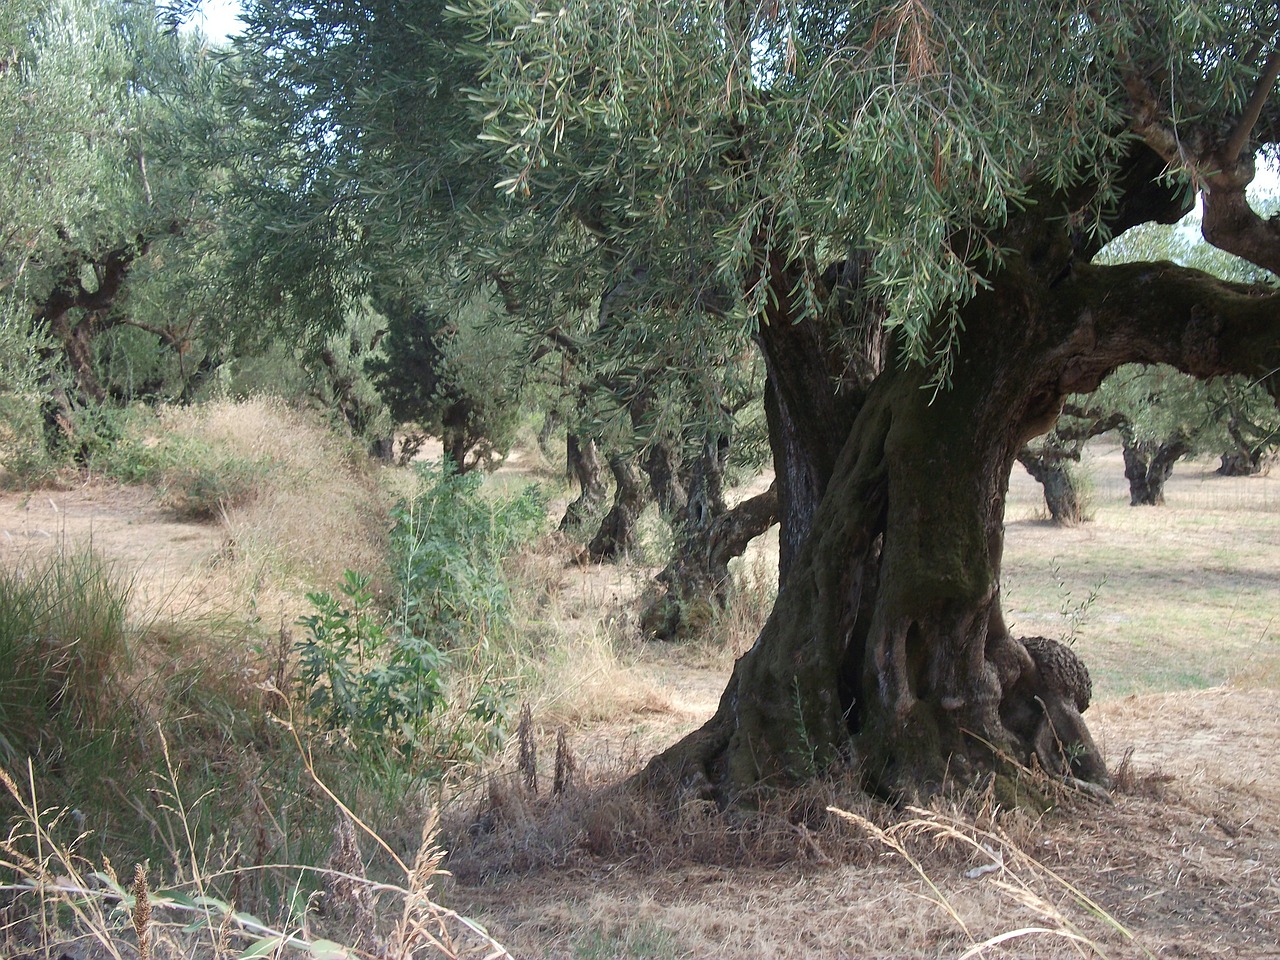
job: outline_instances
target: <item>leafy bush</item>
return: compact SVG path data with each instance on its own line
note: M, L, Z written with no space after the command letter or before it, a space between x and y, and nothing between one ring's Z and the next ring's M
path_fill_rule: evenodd
M394 508L391 540L392 568L399 594L398 619L406 632L433 638L442 647L460 646L473 640L481 644L510 625L509 593L500 563L543 530L546 522L546 503L535 484L514 497L487 499L478 493L483 479L477 474L460 474L449 464L437 470L422 469L423 490L417 497Z
M446 659L430 641L410 635L391 636L387 631L384 616L374 609L369 577L347 570L341 589L343 600L324 592L307 595L317 612L299 620L309 633L300 643L301 677L308 711L325 729L345 731L355 737L390 738L411 748L420 745L430 714L444 705L441 671Z
M271 468L270 456L247 456L215 437L213 442L172 429L172 425L148 408L121 408L99 405L74 408L68 436L51 453L44 444L33 441L8 445L4 464L13 482L32 485L74 463L90 474L128 484L153 484L160 489L161 502L181 520L215 520L225 508L243 505L253 498ZM39 423L27 423L27 434L39 430Z
M54 476L58 465L45 446L43 435L43 424L39 403L29 397L0 393L0 468L4 468L4 486L23 489L36 488Z
M154 422L154 413L147 409L116 408L105 405L78 408L73 433L80 447L80 459L90 472L128 484L156 482L165 468L174 461L172 454L165 447L147 442L147 430Z
M153 482L169 460L164 450L146 441L146 429L155 419L149 410L98 405L75 406L59 415L59 424L56 428L45 422L45 412L39 403L10 397L0 403L0 457L13 485L30 488L45 482L67 468L83 469L90 474L129 483Z
M503 738L508 720L508 693L482 655L491 636L510 629L509 592L500 562L543 528L546 510L536 489L530 488L519 496L489 500L479 494L480 476L447 469L423 472L423 491L395 509L391 545L397 590L393 612L377 610L368 576L347 570L338 597L328 593L308 594L315 612L299 620L308 634L297 644L301 662L300 683L307 713L323 730L341 733L357 745L387 748L435 770L452 762L473 760L495 748Z

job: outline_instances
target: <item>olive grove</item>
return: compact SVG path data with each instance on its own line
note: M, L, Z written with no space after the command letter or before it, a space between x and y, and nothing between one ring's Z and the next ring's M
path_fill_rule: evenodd
M1280 270L1280 224L1261 216L1245 196L1260 157L1280 139L1280 19L1273 7L1215 2L1064 2L1034 5L666 0L541 5L531 0L461 0L453 4L350 0L317 7L286 0L258 0L238 48L244 127L260 137L244 175L275 234L245 275L317 302L393 288L435 313L478 296L500 297L506 316L493 335L524 338L531 359L554 349L592 366L582 382L623 384L636 401L654 371L690 397L678 434L716 461L733 407L722 375L751 344L763 357L769 442L778 478L770 511L781 522L780 597L763 633L736 666L714 718L654 760L644 779L733 800L749 790L850 766L880 795L917 796L1023 763L1084 783L1105 784L1109 776L1081 715L1090 697L1088 674L1074 652L1050 640L1013 637L1002 616L1000 590L1004 503L1010 468L1026 442L1050 429L1068 396L1090 392L1123 363L1162 363L1202 379L1237 374L1270 387L1280 359L1280 297L1264 280L1229 281L1162 259L1094 260L1106 241L1139 224L1175 222L1203 195L1205 239L1265 271ZM307 256L283 256L279 233L291 235Z

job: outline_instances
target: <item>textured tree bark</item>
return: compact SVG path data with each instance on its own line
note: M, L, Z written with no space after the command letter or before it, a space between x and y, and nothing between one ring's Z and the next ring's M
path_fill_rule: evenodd
M547 410L537 436L537 443L541 452L549 461L552 457L551 441L556 430L562 424L559 415L555 410Z
M1215 472L1222 476L1232 477L1255 476L1262 472L1262 465L1261 458L1252 454L1240 452L1221 453L1219 467Z
M850 357L840 340L813 320L800 320L805 310L797 294L797 267L775 254L772 264L757 263L747 281L752 286L767 271L771 292L756 340L765 359L767 376L765 406L778 491L780 532L779 581L784 581L812 528L814 515L867 387L882 365L883 335L864 336L864 349L860 357ZM861 281L855 269L841 263L826 273L828 289L852 289Z
M392 463L394 448L394 436L376 437L366 437L369 426L378 412L377 402L364 398L357 388L357 382L353 369L346 369L332 350L326 346L318 354L326 373L333 400L347 425L352 437L365 439L369 455L385 463ZM363 363L360 347L353 336L350 364L354 365ZM315 392L319 401L324 402L326 398L317 388ZM455 459L455 463L462 469L459 461Z
M877 375L860 403L772 614L753 648L739 660L713 719L651 762L640 781L702 791L728 803L763 785L792 783L844 763L855 765L868 788L887 797L927 797L950 780L968 784L989 771L1014 799L1010 760L1105 785L1107 770L1081 715L1089 700L1087 672L1071 650L1044 638L1013 638L1005 624L999 601L1005 498L1010 467L1023 443L1051 427L1067 395L1091 391L1122 362L1164 362L1202 378L1235 371L1262 377L1280 361L1280 295L1230 284L1168 263L1099 267L1075 261L1079 248L1060 220L1032 210L1011 222L1000 242L1010 251L988 287L965 305L952 381L933 403L926 370L891 366ZM832 382L822 366L795 366L790 376L814 395Z
M1044 498L1052 521L1063 526L1075 526L1083 520L1083 509L1080 495L1068 466L1073 460L1024 447L1017 455L1017 459L1034 479L1042 485Z
M588 546L588 557L595 561L613 560L626 557L635 552L637 547L637 522L649 502L650 496L648 488L640 474L632 457L620 454L609 458L609 467L615 482L614 501L609 511L602 520L599 529Z
M1078 463L1087 441L1104 433L1124 427L1127 422L1122 414L1114 413L1105 416L1099 411L1073 405L1068 403L1051 431L1039 443L1023 445L1016 458L1034 479L1042 485L1046 504L1054 523L1069 526L1081 522L1083 506L1079 491L1068 464Z
M53 454L59 447L75 447L77 459L83 458L86 449L75 437L75 420L73 408L77 405L100 404L108 398L97 375L94 362L94 337L112 324L112 312L122 295L124 284L137 257L146 253L149 244L139 237L137 246L124 246L106 253L99 262L89 263L73 255L66 260L62 276L33 314L35 326L46 328L58 343L75 382L75 395L71 396L61 384L50 383L50 395L43 404L44 438L46 449ZM87 289L80 280L83 267L92 267L97 283L93 290Z
M660 510L666 517L674 517L686 508L688 500L688 494L681 480L678 460L670 444L664 441L659 441L652 444L641 465L649 478L651 490Z
M1263 455L1266 449L1264 445L1251 443L1245 436L1236 417L1232 417L1227 421L1226 430L1236 449L1221 454L1220 465L1216 473L1225 476L1255 476L1263 471Z
M728 438L708 437L690 469L685 504L671 519L676 541L668 564L656 577L640 618L641 628L646 635L665 640L682 639L705 631L717 609L722 609L727 598L728 568L713 569L709 547L712 528L727 509L724 497L724 472L727 462Z
M98 380L93 361L93 340L96 334L120 321L111 317L123 295L125 283L137 259L148 251L150 242L140 235L133 245L127 245L108 251L97 260L89 262L73 255L66 260L61 277L43 302L36 307L33 318L37 326L46 326L59 343L76 380L78 392L82 401L99 403L106 399L106 393ZM97 283L92 290L85 288L80 273L87 267L91 267Z
M94 338L98 330L98 317L96 313L89 313L73 321L69 310L60 315L50 327L62 348L64 358L75 379L77 394L81 402L99 404L107 400L107 394L97 375L94 362Z
M1191 450L1191 445L1183 435L1163 442L1138 441L1128 432L1124 432L1123 459L1131 496L1131 506L1147 505L1156 506L1165 504L1164 486L1172 473L1174 464Z
M566 452L567 464L572 476L579 484L580 492L578 497L568 505L559 526L562 531L579 525L599 513L607 497L607 488L603 476L603 468L597 444L593 438L583 438L570 432L566 442Z

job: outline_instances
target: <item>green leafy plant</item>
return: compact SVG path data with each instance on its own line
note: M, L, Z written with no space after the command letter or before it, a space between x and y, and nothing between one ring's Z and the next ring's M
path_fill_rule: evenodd
M146 442L146 426L155 420L151 411L137 408L122 408L103 403L72 403L59 417L56 429L45 420L43 411L32 411L36 418L29 425L46 433L37 451L33 448L26 451L27 465L22 462L22 452L11 466L18 476L34 481L39 480L41 466L47 471L71 467L84 470L91 476L106 477L124 483L154 482L173 459L163 447Z
M377 607L368 576L347 570L338 594L309 593L315 612L299 620L307 634L298 644L301 689L308 714L325 730L342 733L358 744L386 747L436 768L448 763L474 761L500 744L508 726L510 693L487 652L491 637L510 629L509 591L500 562L543 527L546 512L537 489L530 488L517 496L489 499L480 494L481 475L459 475L452 467L424 472L422 492L395 508L391 545L397 592L390 614Z
M1076 600L1056 558L1050 562L1050 569L1060 598L1059 613L1066 626L1059 636L1060 641L1069 645L1074 645L1081 629L1088 621L1092 607L1100 598L1108 577L1104 574L1091 586L1083 599Z
M477 474L459 474L451 464L437 470L422 470L423 490L418 496L394 509L391 549L400 605L396 615L405 633L434 638L444 647L485 643L492 632L503 630L510 620L508 590L500 562L542 530L546 521L545 505L538 487L532 485L516 496L488 500L478 493L483 479Z
M340 589L341 598L327 593L307 594L317 612L298 621L308 632L298 645L301 665L300 679L308 712L325 729L344 732L356 740L388 739L404 750L412 750L422 743L431 714L446 704L441 676L446 661L441 651L421 636L388 634L384 617L374 608L369 576L347 571Z

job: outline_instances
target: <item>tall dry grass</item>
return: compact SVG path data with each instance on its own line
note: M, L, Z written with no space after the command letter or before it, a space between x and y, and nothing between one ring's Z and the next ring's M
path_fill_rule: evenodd
M196 406L163 409L158 422L158 440L218 451L212 469L221 464L258 465L251 491L218 506L217 517L227 536L214 565L211 589L222 588L244 605L271 619L282 614L290 622L305 609L304 592L337 584L346 568L368 572L385 583L387 499L380 493L377 472L365 462L363 454L337 435L317 416L293 408L278 398L262 396L238 400L218 400Z
M328 865L274 863L268 869L293 878L293 896L282 897L261 917L242 909L235 899L244 881L265 868L215 865L210 850L199 845L190 820L196 812L183 803L176 768L162 737L168 782L154 796L175 818L178 825L172 870L137 861L123 877L109 858L93 859L83 851L87 834L67 827L75 811L49 809L42 801L30 768L23 787L0 766L0 799L19 811L0 843L0 947L6 956L28 956L33 949L45 956L80 956L87 946L92 955L117 960L148 960L152 957L228 960L233 958L298 956L321 960L411 960L430 956L453 960L481 955L490 960L512 960L506 949L474 921L439 904L435 895L445 853L437 844L438 821L433 814L423 821L415 856L404 861L317 778L313 782L340 809ZM399 881L381 882L367 878L360 836L383 848L398 869ZM323 896L299 899L299 894L319 881Z

